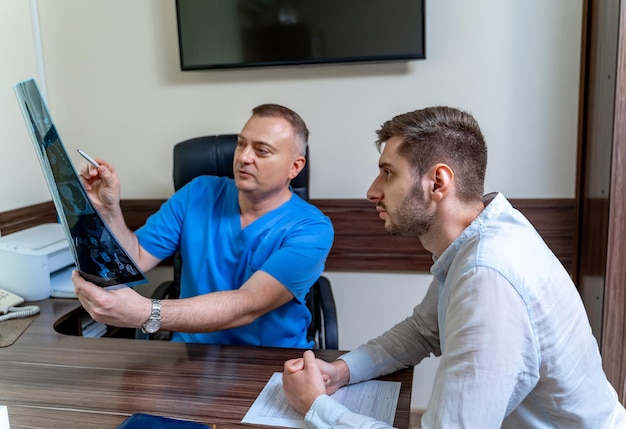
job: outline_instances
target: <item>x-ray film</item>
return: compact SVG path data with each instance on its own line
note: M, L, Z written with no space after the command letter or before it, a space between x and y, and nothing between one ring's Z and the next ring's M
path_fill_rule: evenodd
M102 287L108 287L122 285L133 286L147 282L146 277L118 241L95 208L85 190L61 140L45 103L34 80L30 79L16 84L14 88L33 143L61 223L66 235L77 267L84 278Z

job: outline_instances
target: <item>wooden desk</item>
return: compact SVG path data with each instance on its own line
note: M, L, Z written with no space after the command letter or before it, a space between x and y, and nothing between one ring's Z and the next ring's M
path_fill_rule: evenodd
M130 414L140 412L203 422L219 429L251 427L240 422L274 371L281 372L284 360L301 356L302 350L292 349L203 345L115 338L87 338L60 334L53 329L54 322L80 306L75 299L51 299L35 303L41 307L41 314L12 346L0 348L0 405L7 405L11 429L30 428L115 428ZM403 382L394 426L408 429L413 368L392 374L384 379ZM343 352L321 350L316 353L324 359L333 359Z

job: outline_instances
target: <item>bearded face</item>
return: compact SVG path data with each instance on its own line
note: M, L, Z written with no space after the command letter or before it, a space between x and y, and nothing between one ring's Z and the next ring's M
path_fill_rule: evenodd
M396 208L384 206L387 212L387 219L385 223L385 228L389 234L415 237L419 237L429 231L434 221L434 213L428 209L422 188L416 183L412 190L400 203Z

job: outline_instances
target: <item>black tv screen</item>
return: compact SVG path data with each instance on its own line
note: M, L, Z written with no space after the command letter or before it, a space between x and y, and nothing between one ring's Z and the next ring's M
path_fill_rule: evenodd
M188 70L285 65L304 65L308 64L406 60L425 58L424 0L177 0L176 4L181 70Z

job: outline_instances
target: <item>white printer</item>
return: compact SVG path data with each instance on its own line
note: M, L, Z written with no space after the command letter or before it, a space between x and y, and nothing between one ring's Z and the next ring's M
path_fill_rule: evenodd
M49 297L75 297L71 276L72 272L76 267L65 235L61 225L57 223L49 223L40 225L0 237L0 288L14 293L29 301L43 300Z

